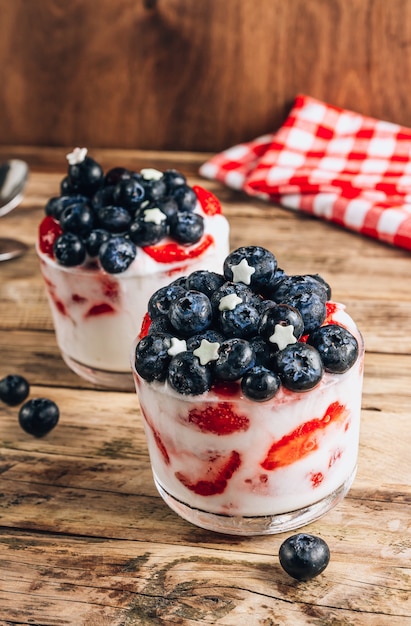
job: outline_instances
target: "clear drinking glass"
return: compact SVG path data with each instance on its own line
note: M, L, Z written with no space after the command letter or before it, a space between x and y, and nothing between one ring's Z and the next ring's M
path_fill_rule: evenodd
M184 396L177 393L166 383L148 383L139 376L134 367L135 343L132 354L133 374L142 414L155 484L164 501L183 518L196 525L217 532L239 535L273 534L298 528L322 516L339 502L349 490L356 473L359 440L364 348L361 336L358 331L359 356L355 364L344 374L325 374L319 385L310 391L297 393L282 388L273 399L265 402L252 402L243 396L239 387L219 387L199 396Z

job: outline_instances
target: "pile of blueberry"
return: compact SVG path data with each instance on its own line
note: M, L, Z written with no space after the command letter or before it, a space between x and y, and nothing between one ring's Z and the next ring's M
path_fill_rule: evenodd
M358 356L358 342L352 334L342 326L325 323L331 292L329 285L318 275L288 275L277 267L277 259L270 251L258 246L247 246L233 251L225 260L222 274L206 271L196 271L155 292L149 300L143 335L137 345L135 353L135 368L139 375L147 381L167 381L178 392L185 395L200 395L218 383L240 382L243 395L254 401L264 401L274 397L281 385L292 391L303 392L314 388L320 381L325 371L340 374L352 367Z
M26 401L30 391L30 387L28 382L23 376L16 374L9 374L0 380L0 400L10 406L16 406L22 404L19 410L18 418L21 428L26 432L38 438L42 437L49 433L57 424L59 419L59 408L52 400L45 398L33 398Z
M122 167L115 167L104 173L102 168L95 160L88 156L85 148L77 148L68 155L68 173L61 182L61 196L50 198L45 208L46 215L52 217L59 225L62 231L54 243L53 250L56 260L62 265L71 267L83 264L87 258L97 259L105 271L112 274L124 272L136 257L137 248L154 245L167 236L180 244L193 244L200 240L204 231L203 216L195 212L197 196L193 188L188 185L185 176L172 168L163 172L150 168L135 172Z

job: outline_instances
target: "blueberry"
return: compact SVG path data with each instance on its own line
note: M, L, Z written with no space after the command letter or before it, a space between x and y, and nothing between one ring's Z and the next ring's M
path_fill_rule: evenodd
M216 377L221 380L232 381L240 379L246 372L254 366L255 362L255 355L250 344L247 340L239 338L231 338L224 341L220 346L218 359L215 361L214 366Z
M19 410L19 422L22 429L29 434L39 438L44 436L54 428L58 422L60 413L57 404L51 400L44 398L36 398L27 401Z
M138 246L143 247L156 244L167 235L168 228L166 219L162 220L157 223L153 221L147 221L146 216L146 212L142 211L130 225L129 232L130 239Z
M174 169L168 169L163 172L164 180L166 187L166 191L167 195L170 195L179 187L186 184L186 177L180 172Z
M283 279L280 283L275 285L270 295L271 298L277 302L284 302L288 300L288 298L296 296L302 293L315 293L324 303L329 299L330 291L329 285L317 275L291 275Z
M195 210L197 202L197 196L194 190L190 186L186 184L182 184L177 187L173 192L172 196L176 201L178 205L180 211L187 211L192 212Z
M273 358L278 350L277 346L265 341L262 337L258 335L253 337L248 340L255 354L255 364L260 365L268 369L272 369L272 365L274 361Z
M300 338L304 330L304 325L303 320L298 310L286 304L273 304L273 306L267 307L264 313L262 314L258 330L262 337L267 341L273 344L278 349L282 349L282 346L275 342L275 336L276 326L280 325L281 327L290 326L293 328L292 333L297 340Z
M99 208L97 212L98 220L100 227L112 233L125 233L128 229L132 221L132 217L128 211L124 207L112 205L107 205Z
M308 334L310 333L321 325L325 319L326 315L326 306L325 302L317 293L311 292L300 292L282 299L282 303L290 305L298 310L303 320L304 326L304 334Z
M204 270L197 270L187 276L186 281L187 288L200 291L211 298L213 292L220 288L225 283L225 279L222 275L215 272Z
M346 329L340 326L332 324L323 326L314 331L308 338L308 343L318 350L325 369L327 371L340 374L350 369L357 359L358 355L358 343L355 337Z
M91 257L95 257L99 255L100 248L102 244L110 239L111 235L109 232L103 229L94 229L88 236L85 241L85 245L87 254Z
M322 538L310 534L300 533L289 537L281 544L279 551L279 558L281 566L290 576L299 581L307 581L322 573L328 565L330 558L330 551L328 545Z
M168 381L171 387L180 394L187 395L199 395L209 390L211 386L212 379L211 370L208 365L201 365L199 359L190 352L186 351L180 353L173 357L170 363L168 373Z
M188 336L200 332L209 328L212 321L212 309L210 301L205 294L192 290L188 290L181 296L171 302L168 313L169 318L172 325L176 330L184 336Z
M114 167L106 172L104 179L104 186L114 186L123 180L127 180L131 178L131 172L127 169L123 167Z
M167 334L171 336L175 334L175 330L172 326L167 315L162 315L153 319L152 319L148 330L148 334Z
M242 282L250 286L253 290L257 291L262 289L270 283L275 275L277 264L276 258L271 252L264 248L259 246L249 246L247 247L240 247L227 256L224 262L224 274L227 280L235 282Z
M162 198L166 195L166 184L163 177L156 179L147 179L143 177L141 184L143 185L145 193L145 198L150 201L156 201Z
M93 228L94 224L94 214L92 210L89 206L82 202L76 202L68 205L62 212L60 216L60 224L64 232L71 232L80 236L83 237L87 236Z
M76 185L71 182L69 176L65 176L61 181L60 186L60 192L62 196L75 194L79 191Z
M90 196L96 192L98 188L103 185L104 177L104 173L100 165L95 160L90 157L86 156L82 162L69 165L68 170L68 174L70 182L77 190L86 195Z
M217 324L219 328L226 337L233 337L248 338L254 336L257 332L260 320L260 315L257 308L247 303L239 303L232 309L219 311L217 318Z
M204 232L204 219L201 215L186 210L184 211L180 211L176 213L169 218L170 232L170 236L178 242L184 244L193 244L200 240Z
M84 203L88 201L88 199L85 195L77 194L75 195L63 195L56 197L50 198L45 207L45 211L46 215L50 215L59 222L60 217L65 208L72 204L77 203Z
M218 312L224 307L227 296L236 296L243 303L252 305L256 308L258 308L260 304L260 300L256 294L248 287L242 283L235 283L226 281L223 285L214 291L211 297L211 301L214 313L218 315Z
M172 302L176 300L185 294L187 290L181 286L172 283L155 291L150 298L148 304L148 312L151 320L153 320L160 316L167 315Z
M121 236L115 236L104 242L100 248L98 257L102 267L107 272L111 274L115 274L123 272L129 267L135 258L137 252L134 243Z
M141 377L149 382L156 381L164 381L167 376L168 367L172 357L167 353L171 346L171 337L162 333L153 333L146 336L140 340L136 347L135 354L135 368L137 372Z
M323 365L318 351L309 345L300 342L289 345L275 355L275 370L278 374L284 387L292 391L308 391L317 385L320 381L323 375Z
M178 212L178 206L176 201L172 198L167 197L162 199L157 200L152 206L156 206L166 215L168 219ZM150 207L151 209L151 204Z
M244 396L251 400L259 402L268 400L274 397L280 387L280 379L273 371L261 366L255 366L246 372L241 381L241 388Z
M131 212L133 212L138 208L145 197L145 189L137 180L133 178L122 180L114 187L113 195L115 204L119 205L126 208Z
M72 233L68 232L59 236L54 243L53 249L55 257L60 264L64 266L71 267L79 265L83 263L86 257L86 249L84 244L80 237Z
M103 187L96 192L92 197L90 202L93 209L97 212L101 207L115 204L114 201L114 191L115 187L112 185Z
M211 343L217 343L221 344L226 339L223 335L217 331L212 329L209 329L194 335L188 339L186 343L188 351L193 351L200 347L202 340L206 340Z
M6 404L10 406L15 406L23 402L27 397L29 393L29 385L26 379L20 375L10 374L0 380L0 399Z

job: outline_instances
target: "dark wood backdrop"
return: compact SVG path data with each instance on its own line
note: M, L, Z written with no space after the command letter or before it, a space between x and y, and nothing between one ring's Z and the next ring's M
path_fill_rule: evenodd
M14 144L116 147L154 149L215 151L272 130L280 125L296 94L300 92L377 117L411 126L410 76L411 72L411 1L405 0L0 0L0 141L1 145Z

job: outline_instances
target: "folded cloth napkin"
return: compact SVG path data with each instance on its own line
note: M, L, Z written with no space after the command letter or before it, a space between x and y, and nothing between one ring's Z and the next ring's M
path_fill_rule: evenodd
M306 212L382 241L411 250L411 129L369 117L331 105L305 95L298 95L287 119L277 132L259 137L252 141L234 146L216 155L201 166L200 173L203 177L218 180L233 188L262 199L279 203L285 207Z

